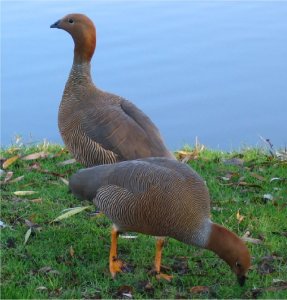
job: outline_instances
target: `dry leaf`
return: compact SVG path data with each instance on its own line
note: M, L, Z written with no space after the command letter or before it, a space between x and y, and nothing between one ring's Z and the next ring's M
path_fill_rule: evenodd
M255 173L251 173L250 175L255 178L261 181L265 181L265 178L262 176Z
M69 250L70 256L73 257L74 257L75 252L72 246L71 246Z
M90 206L78 207L72 208L70 209L65 213L56 218L52 221L51 220L51 224L52 222L56 222L70 217L83 211L90 208L91 208L95 207L91 205Z
M69 185L69 181L62 177L59 177L62 182L66 185L68 186Z
M27 167L27 170L40 170L41 168L40 164L36 162L32 164Z
M32 227L30 227L26 233L25 235L24 242L24 246L26 244L32 232Z
M261 186L257 184L248 183L248 182L241 181L236 184L240 186L245 186L254 187L261 188Z
M239 209L236 215L236 217L238 221L238 223L241 223L245 217L242 215L240 215L240 211Z
M36 203L41 203L42 202L42 198L37 198L35 199L28 200L31 202Z
M15 191L14 194L18 196L32 195L33 194L38 193L35 191Z
M48 153L42 151L42 152L35 153L22 157L22 160L33 160L41 158L46 158L48 155Z
M262 240L249 237L242 237L241 239L246 242L252 243L255 244L262 244L263 242Z
M2 168L5 169L6 169L16 161L18 160L19 156L20 155L15 155L17 156L14 156L8 159L3 163Z
M10 172L7 172L3 183L8 183L6 182L10 181L13 176L13 172L12 171L8 171Z
M191 288L190 287L190 292L195 294L204 293L209 293L210 289L209 287L205 286L195 286Z
M185 150L178 151L176 152L178 160L179 160L183 163L187 163L188 161L197 159L200 152L204 150L204 146L203 145L200 147L195 147L195 149L190 151L183 151Z
M36 290L41 291L47 290L47 287L43 286L38 286L40 287L36 288Z
M138 236L136 235L123 234L125 235L121 235L118 237L125 239L134 239L138 238Z
M24 179L24 175L23 175L21 176L20 176L12 180L11 180L8 182L9 184L18 182Z
M76 163L76 160L74 159L70 159L62 162L60 162L56 165L60 166L63 166L71 164Z
M41 268L36 272L40 273L49 274L60 275L60 272L56 270L53 270L50 266L46 266Z

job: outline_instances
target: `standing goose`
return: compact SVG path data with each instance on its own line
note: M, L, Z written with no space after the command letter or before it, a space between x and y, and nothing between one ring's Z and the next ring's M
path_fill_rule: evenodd
M66 146L75 158L78 161L87 167L100 164L107 164L127 160L155 156L173 158L173 155L169 152L165 146L158 130L149 118L133 104L123 98L110 93L105 92L97 88L94 84L91 77L91 61L96 45L96 32L94 24L87 16L80 14L70 14L56 22L49 27L53 28L57 28L65 30L72 36L75 45L74 50L74 58L72 68L67 82L64 91L58 114L58 124L60 132Z
M72 192L78 197L90 200L112 220L113 224L109 264L112 277L121 271L123 264L117 257L117 239L119 232L131 231L157 236L155 263L155 270L160 278L170 280L171 276L161 273L160 269L162 249L165 237L170 237L190 245L193 245L213 251L229 265L238 278L238 282L243 285L245 281L245 276L250 266L250 255L248 249L239 237L227 229L210 221L210 200L207 188L200 176L186 165L175 160L166 158L146 158L122 162L111 165L104 165L80 170L71 177L69 185Z

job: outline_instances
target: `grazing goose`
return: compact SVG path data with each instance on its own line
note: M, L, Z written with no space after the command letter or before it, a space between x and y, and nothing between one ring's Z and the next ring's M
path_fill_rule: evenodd
M165 237L170 237L190 245L208 249L214 252L227 263L238 278L240 285L244 284L247 271L250 265L250 255L246 246L239 237L227 229L210 221L210 197L206 186L200 176L188 166L175 160L166 158L145 158L136 160L122 162L110 165L104 165L80 170L71 177L69 185L71 190L77 197L93 200L94 204L112 220L113 224L109 264L112 277L122 270L122 263L117 257L117 239L119 232L131 231L157 236L155 266L158 277L169 280L171 276L160 273L161 254Z
M80 14L69 14L56 22L49 27L53 28L57 28L65 30L72 36L75 45L74 50L74 58L72 68L67 82L64 91L58 114L58 124L60 132L66 146L75 158L78 161L87 167L96 165L113 163L121 161L154 156L173 158L173 155L169 152L165 146L158 130L149 118L132 103L119 96L98 89L94 84L91 77L91 61L96 45L96 32L94 24L87 16Z

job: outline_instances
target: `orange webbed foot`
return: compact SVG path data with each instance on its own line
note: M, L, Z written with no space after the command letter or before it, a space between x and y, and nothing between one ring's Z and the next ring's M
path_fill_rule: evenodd
M162 273L158 273L157 275L156 273L156 279L159 280L163 279L169 282L171 282L173 278L173 276L171 275L166 274Z
M115 257L114 256L110 262L110 272L113 279L114 279L117 273L121 273L125 267L125 264L119 259Z

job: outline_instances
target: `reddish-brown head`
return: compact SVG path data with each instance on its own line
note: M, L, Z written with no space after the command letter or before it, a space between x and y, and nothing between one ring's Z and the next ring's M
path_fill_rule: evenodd
M96 45L96 30L94 25L92 21L86 16L82 14L69 14L67 15L50 26L50 28L55 28L62 29L70 33L73 39L75 44L74 57L74 62L77 63L89 62L93 55Z
M211 250L217 254L221 258L226 261L226 262L237 276L238 281L241 286L243 286L245 282L247 272L250 267L251 261L250 254L248 249L245 244L238 236L227 229L221 226L216 224L212 224L212 228L211 233L208 244L206 248Z

